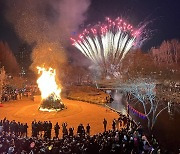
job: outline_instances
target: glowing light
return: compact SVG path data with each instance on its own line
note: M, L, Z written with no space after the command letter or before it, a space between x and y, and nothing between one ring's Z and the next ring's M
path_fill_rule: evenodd
M49 96L53 97L54 100L60 100L60 96L61 90L58 86L56 82L56 70L52 68L47 69L43 67L37 67L38 71L38 74L41 74L37 81L38 86L41 92L41 96L42 100L43 100L49 97Z
M99 23L93 27L92 26L89 30L85 29L82 34L80 34L81 37L70 39L73 41L73 45L77 48L87 57L95 64L100 66L107 72L109 68L113 65L113 66L117 66L121 62L132 47L136 47L136 45L141 44L136 41L140 41L141 33L142 32L138 29L139 30L134 30L132 26L118 17L117 19L113 21L109 18L107 17L105 23Z

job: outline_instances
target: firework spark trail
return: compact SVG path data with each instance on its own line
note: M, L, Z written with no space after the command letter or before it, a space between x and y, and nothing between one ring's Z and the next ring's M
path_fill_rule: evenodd
M87 57L97 65L101 66L106 72L109 68L111 64L112 67L112 65L116 67L124 58L131 48L136 46L137 45L141 43L137 42L138 41L142 40L145 41L141 38L142 28L142 27L137 30L134 30L132 26L123 21L122 19L118 18L117 19L113 21L109 18L106 18L106 24L100 24L96 25L88 30L86 29L84 30L82 34L79 35L77 39L70 38L73 42L73 45L77 48Z

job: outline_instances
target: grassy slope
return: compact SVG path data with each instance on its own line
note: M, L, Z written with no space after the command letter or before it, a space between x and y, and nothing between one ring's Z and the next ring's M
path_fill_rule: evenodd
M106 103L110 101L110 96L104 92L95 88L96 87L84 86L71 86L66 89L66 92L65 97L68 97L66 98L76 100L83 101L91 103L102 104Z

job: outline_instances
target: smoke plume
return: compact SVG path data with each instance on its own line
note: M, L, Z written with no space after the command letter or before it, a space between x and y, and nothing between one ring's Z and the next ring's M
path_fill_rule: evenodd
M86 17L85 18L85 14L90 4L90 1L88 0L62 0L59 6L60 16L61 16L59 21L60 27L66 31L66 33L70 34L78 30L78 26L83 23Z
M85 21L86 17L86 13L90 4L90 0L6 0L6 17L8 21L12 24L16 32L21 39L31 44L35 44L35 46L32 55L32 60L33 62L31 66L34 69L37 65L53 66L57 68L65 63L67 58L66 56L66 52L63 47L68 44L70 35L75 31L77 31L80 25Z

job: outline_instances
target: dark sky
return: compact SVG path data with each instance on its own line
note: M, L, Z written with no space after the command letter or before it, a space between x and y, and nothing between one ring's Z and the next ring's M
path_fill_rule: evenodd
M88 10L87 15L87 19L84 25L91 23L91 24L96 23L99 21L103 21L106 16L113 18L120 16L126 19L132 24L136 27L140 22L149 21L153 21L148 28L154 33L150 40L145 43L143 48L146 50L152 47L152 46L156 46L160 45L163 40L167 40L175 38L180 40L180 0L91 0L91 4ZM6 20L4 16L5 8L2 2L6 0L0 0L0 40L7 41L14 52L18 51L18 48L22 41L18 37L14 31L13 26L9 24Z
M115 18L118 16L121 16L128 20L130 23L136 26L138 23L146 21L152 21L148 28L151 30L153 35L150 40L145 43L144 48L146 49L150 48L154 46L160 45L163 40L167 40L175 38L180 39L180 0L92 0L92 3L89 11L88 18L90 21L99 20L103 20L103 17L108 16Z
M0 0L0 41L4 41L8 42L9 46L11 47L12 51L16 52L18 50L18 46L22 43L21 42L15 32L13 26L9 24L5 18L5 6L3 1L6 1L4 0Z

